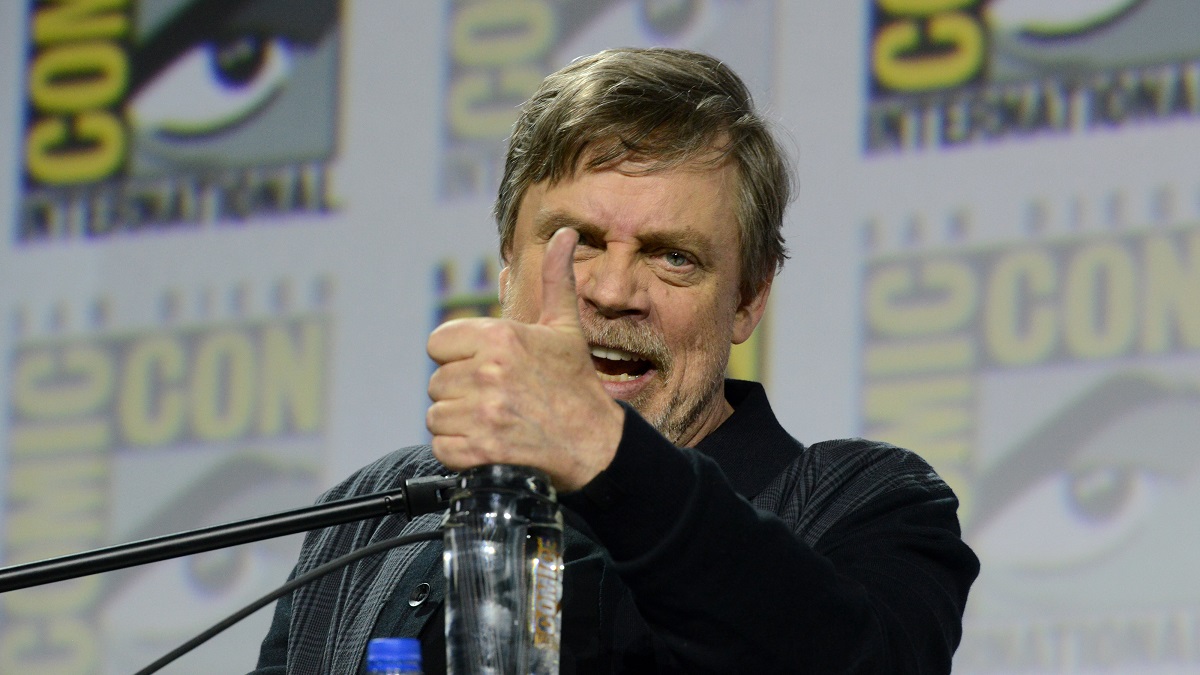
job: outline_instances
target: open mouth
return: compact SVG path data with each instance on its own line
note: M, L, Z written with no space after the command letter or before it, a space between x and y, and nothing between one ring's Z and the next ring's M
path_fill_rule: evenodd
M654 369L653 363L636 354L619 349L596 346L591 346L592 361L597 374L602 381L609 382L626 382L634 380Z

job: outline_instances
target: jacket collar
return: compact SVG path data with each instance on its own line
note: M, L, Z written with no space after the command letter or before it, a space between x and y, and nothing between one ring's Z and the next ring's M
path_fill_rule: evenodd
M804 450L804 446L786 432L777 420L768 402L765 390L760 383L726 379L725 384L725 397L734 409L733 414L715 430L696 445L696 449L716 461L736 491L749 500L759 493Z

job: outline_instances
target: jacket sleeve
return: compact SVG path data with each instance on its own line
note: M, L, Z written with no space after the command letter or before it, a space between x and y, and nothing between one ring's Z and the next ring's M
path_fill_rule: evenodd
M267 634L261 644L258 661L255 669L248 675L285 675L288 640L291 613L292 595L288 594L280 598L275 605L272 622ZM294 578L294 571L289 579Z
M794 492L789 498L806 500L803 510L832 517L816 541L806 541L801 527L753 505L734 491L715 462L698 452L674 447L628 408L623 438L611 466L586 487L562 500L586 521L609 552L623 581L632 591L638 610L672 661L659 669L699 672L947 673L959 638L968 587L978 573L978 561L960 538L954 494L921 461L890 462L889 458L916 457L893 447L887 452L866 453L860 468L848 464L826 473L835 485L813 485L814 490ZM884 489L858 490L859 500L846 502L846 490L883 480Z

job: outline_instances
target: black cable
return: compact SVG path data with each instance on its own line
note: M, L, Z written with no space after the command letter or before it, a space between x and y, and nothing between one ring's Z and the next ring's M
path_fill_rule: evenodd
M406 535L386 540L369 545L321 565L300 576L293 579L235 612L182 645L136 673L135 675L148 675L156 672L176 659L194 649L234 624L282 596L301 586L359 559L388 549L421 541L429 541L441 539L443 535L439 529Z

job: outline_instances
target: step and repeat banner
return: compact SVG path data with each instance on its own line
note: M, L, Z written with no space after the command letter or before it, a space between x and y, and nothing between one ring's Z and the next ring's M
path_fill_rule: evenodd
M1200 7L1191 0L827 0L799 3L765 0L44 0L0 5L0 161L0 564L9 565L303 506L352 470L397 447L425 441L426 335L447 318L498 314L496 234L489 213L515 108L551 70L608 46L675 45L717 54L744 77L796 156L801 190L786 227L793 258L778 279L766 321L730 362L731 375L765 382L782 422L803 442L858 435L896 442L925 456L958 491L965 535L983 559L955 666L959 673L1176 673L1200 671L1200 428ZM300 543L296 536L0 595L0 673L124 673L136 670L286 578ZM251 669L270 616L263 610L165 672L237 672Z

